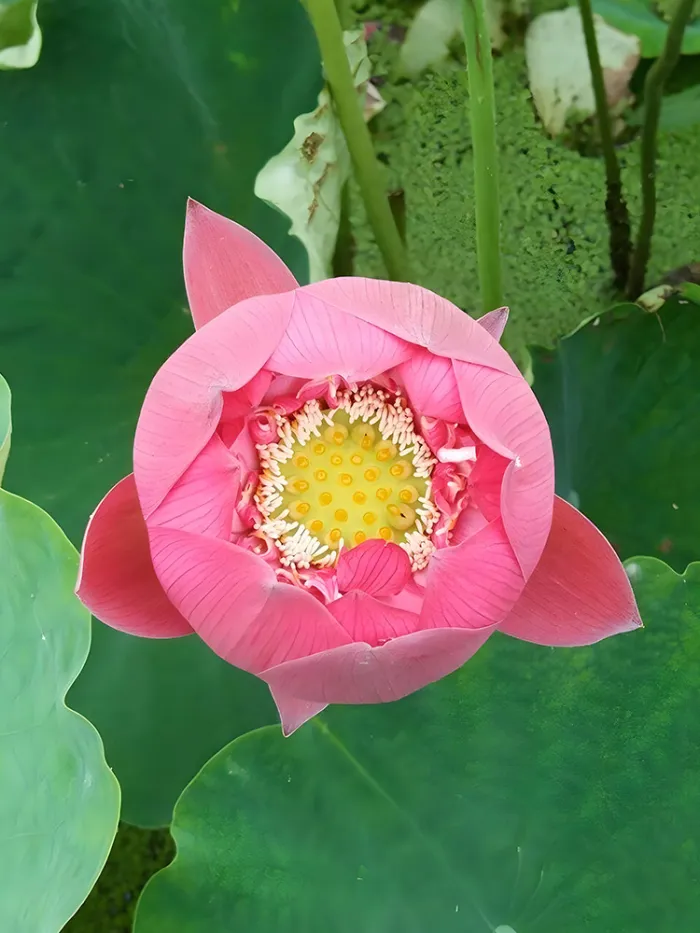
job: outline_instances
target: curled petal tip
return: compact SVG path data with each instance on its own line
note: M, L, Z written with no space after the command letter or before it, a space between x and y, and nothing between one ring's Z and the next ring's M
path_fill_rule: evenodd
M502 335L506 326L509 314L509 308L505 306L494 310L476 320L496 341L500 341Z

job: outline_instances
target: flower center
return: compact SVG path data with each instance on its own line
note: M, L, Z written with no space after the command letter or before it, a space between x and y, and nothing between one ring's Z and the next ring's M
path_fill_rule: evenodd
M356 392L339 392L336 409L322 409L318 400L309 401L291 417L277 416L279 441L257 446L262 470L255 500L263 518L260 529L277 543L283 565L331 567L343 548L351 548L373 537L400 544L410 556L413 569L424 568L434 548L429 536L439 515L431 499L431 474L435 462L424 440L415 432L412 413L403 399L365 385Z

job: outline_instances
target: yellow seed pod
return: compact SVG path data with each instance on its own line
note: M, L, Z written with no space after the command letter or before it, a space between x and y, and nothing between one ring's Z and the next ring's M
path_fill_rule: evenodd
M309 502L302 500L291 502L289 508L289 513L291 518L297 521L301 520L309 512L311 507Z
M333 423L326 428L323 433L324 439L328 442L338 446L342 445L347 438L349 433L348 429L345 425Z
M366 451L371 449L375 441L377 433L374 427L368 424L360 423L353 427L351 435L353 441L362 449Z
M288 489L292 492L299 494L309 491L309 483L307 480L300 478L292 478L288 483Z
M396 446L391 442L387 440L382 440L377 444L375 452L376 459L380 462L387 462L394 459L398 453Z
M419 496L418 489L414 486L408 485L399 490L399 498L402 503L411 504L417 501Z
M340 540L342 536L342 531L338 528L333 528L328 534L326 539L326 543L333 545L337 544Z
M405 503L400 506L392 505L387 508L389 525L399 531L406 531L414 525L416 518L416 513L413 508Z
M390 473L394 478L405 479L413 475L413 467L407 460L400 460L391 466L389 470Z

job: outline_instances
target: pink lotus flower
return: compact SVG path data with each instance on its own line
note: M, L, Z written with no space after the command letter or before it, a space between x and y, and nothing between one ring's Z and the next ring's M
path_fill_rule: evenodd
M162 366L148 390L135 433L134 472L109 491L89 521L83 548L77 594L98 618L119 630L147 637L174 637L196 632L219 656L269 683L287 735L330 703L374 703L398 699L459 668L496 631L550 647L586 645L641 624L627 575L607 540L575 508L554 495L553 455L548 424L528 384L498 342L508 313L502 308L476 321L439 296L415 285L358 278L334 279L300 288L281 260L250 232L194 202L189 202L184 245L185 280L196 331Z

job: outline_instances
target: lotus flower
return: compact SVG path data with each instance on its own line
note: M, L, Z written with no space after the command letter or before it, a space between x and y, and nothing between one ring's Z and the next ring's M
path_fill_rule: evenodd
M329 704L375 703L398 699L450 673L466 662L495 631L549 647L586 645L641 625L628 578L610 544L586 518L554 493L553 453L548 425L532 391L499 342L508 311L501 308L476 321L436 294L415 285L359 278L340 278L300 287L282 261L252 233L191 200L188 207L184 247L185 282L196 331L160 368L146 395L134 437L134 472L109 491L91 518L84 540L77 594L100 620L124 632L155 638L197 634L223 659L262 678L272 691L287 735Z

